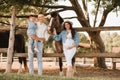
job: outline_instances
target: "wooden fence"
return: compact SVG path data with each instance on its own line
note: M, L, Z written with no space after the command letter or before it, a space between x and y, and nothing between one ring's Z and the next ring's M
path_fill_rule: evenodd
M120 58L120 53L78 53L74 56L77 58L93 58L97 57L108 58L112 58L110 59L115 58ZM53 57L64 57L64 54L56 53L43 53L43 57L50 57L48 58ZM28 57L28 54L26 53L16 53L15 52L14 57ZM113 59L111 63L113 64L113 69L116 69L116 66L117 60ZM7 48L0 48L0 53L5 53L6 55L7 51ZM37 54L33 55L36 56L36 55ZM120 62L119 60L118 62ZM1 56L2 58L2 55Z

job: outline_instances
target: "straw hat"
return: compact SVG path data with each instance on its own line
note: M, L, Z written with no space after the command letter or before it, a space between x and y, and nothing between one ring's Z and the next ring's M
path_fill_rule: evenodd
M66 23L71 23L69 24L73 25L73 22L66 20L68 21L64 21L62 25L64 25Z

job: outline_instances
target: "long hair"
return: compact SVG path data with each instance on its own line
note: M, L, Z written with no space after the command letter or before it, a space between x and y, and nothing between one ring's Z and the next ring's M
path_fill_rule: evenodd
M70 26L71 33L72 35L72 39L74 39L75 35L75 30L72 26L72 22L68 21L66 21L63 23L63 27L65 31L66 30L65 25L65 23L68 23Z

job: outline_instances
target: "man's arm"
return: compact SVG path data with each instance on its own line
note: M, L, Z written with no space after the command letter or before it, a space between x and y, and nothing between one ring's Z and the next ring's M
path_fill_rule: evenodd
M38 36L34 35L29 35L31 38L37 41L44 41L46 39L44 38L39 38Z

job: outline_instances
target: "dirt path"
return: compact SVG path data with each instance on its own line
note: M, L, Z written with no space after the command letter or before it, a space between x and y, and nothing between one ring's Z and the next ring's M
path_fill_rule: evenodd
M116 69L118 70L104 69L100 69L91 67L93 66L86 65L82 66L80 65L76 67L76 71L77 71L75 74L75 76L80 77L101 77L99 76L107 77L111 77L111 78L115 77L120 78L120 70ZM58 63L52 62L43 62L43 74L46 75L59 76L59 68ZM14 62L12 66L12 68L13 72L17 73L17 68L18 70L19 66L18 62ZM5 71L6 63L2 63L2 65L0 62L1 67L0 65L0 72L4 72ZM35 74L37 74L37 62L34 62L35 70ZM66 65L64 62L63 72L65 73L66 71ZM22 73L27 73L29 72L25 72L25 71ZM65 77L65 74L64 75Z

